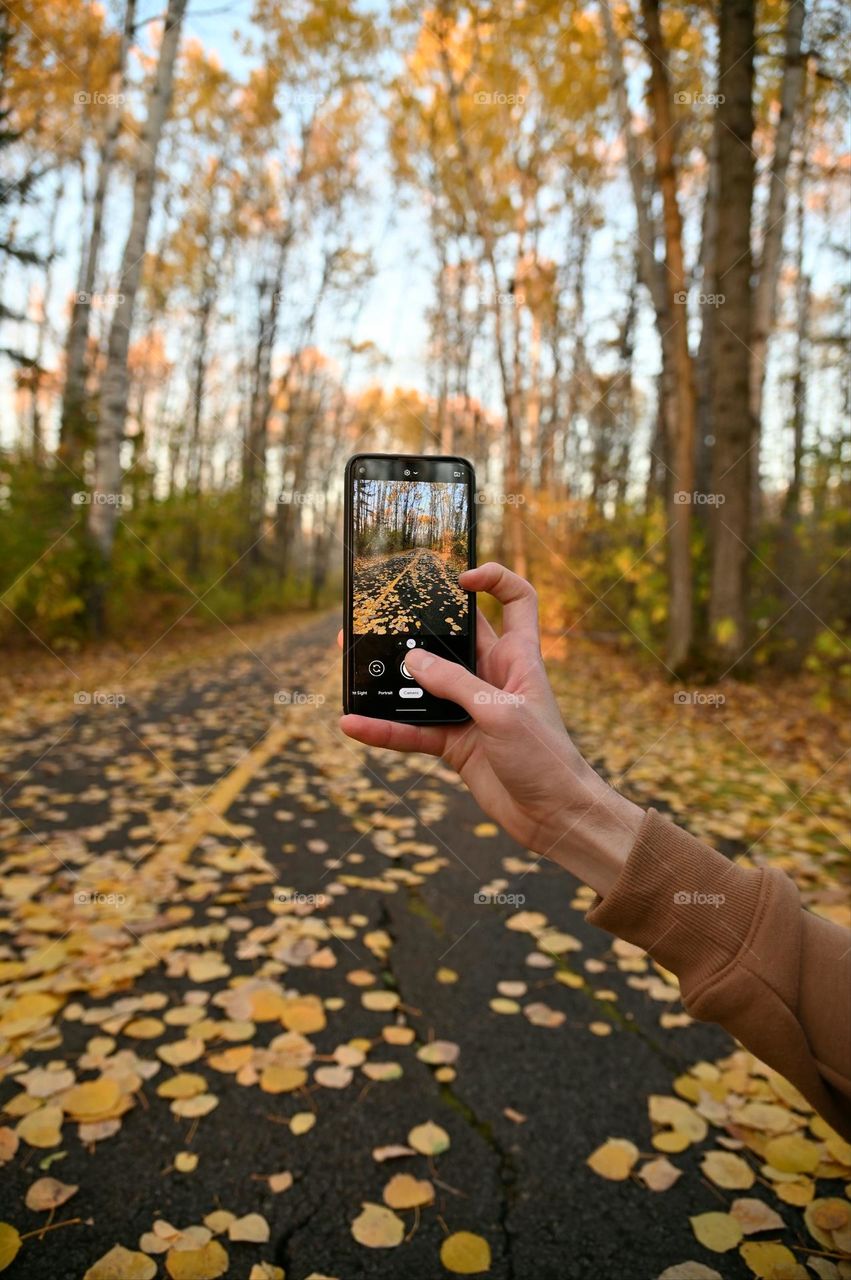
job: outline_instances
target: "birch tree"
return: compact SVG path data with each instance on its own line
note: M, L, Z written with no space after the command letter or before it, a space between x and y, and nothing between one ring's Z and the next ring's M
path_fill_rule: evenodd
M65 382L61 412L59 453L71 470L79 469L86 432L85 406L86 398L87 353L92 297L96 287L103 238L105 201L114 165L123 114L123 104L128 54L135 31L136 0L126 0L122 34L110 83L108 114L99 156L96 184L92 200L90 232L82 256L78 281L65 347Z
M109 563L114 541L121 490L121 452L129 390L128 351L152 208L156 175L157 153L171 102L174 72L187 0L169 0L155 75L148 97L146 118L138 144L133 186L131 221L122 259L118 285L119 299L114 312L109 334L106 365L101 390L101 405L96 434L95 473L89 517L89 532L101 562Z

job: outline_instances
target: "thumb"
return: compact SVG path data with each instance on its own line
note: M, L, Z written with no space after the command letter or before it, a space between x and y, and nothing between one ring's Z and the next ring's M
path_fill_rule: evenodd
M461 706L480 723L494 709L493 688L476 676L460 663L447 660L420 648L413 648L405 655L405 663L416 679L430 694L453 701Z

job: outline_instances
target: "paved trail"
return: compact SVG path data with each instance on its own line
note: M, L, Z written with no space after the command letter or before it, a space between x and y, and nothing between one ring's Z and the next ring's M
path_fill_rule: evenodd
M653 1280L665 1267L692 1257L718 1264L691 1236L688 1215L719 1207L719 1194L700 1181L697 1149L674 1158L687 1175L662 1197L637 1182L607 1183L587 1169L586 1156L610 1136L630 1137L650 1153L646 1095L671 1092L672 1081L689 1063L726 1052L730 1041L713 1027L662 1030L659 1013L676 1008L632 987L612 956L610 938L585 923L570 879L500 836L475 834L483 815L453 777L435 760L389 758L348 744L336 729L339 677L333 617L246 654L173 675L119 706L87 705L4 743L0 852L7 894L0 964L0 1010L27 990L51 993L55 1009L5 1030L29 1069L60 1062L80 1080L96 1079L118 1052L124 1110L95 1142L67 1115L53 1146L22 1143L3 1170L0 1215L24 1233L43 1225L47 1216L24 1207L24 1195L51 1155L50 1174L80 1189L53 1217L83 1221L26 1241L8 1274L18 1280L76 1280L116 1242L132 1250L158 1219L186 1228L216 1209L263 1215L271 1227L266 1244L223 1242L230 1256L228 1275L244 1280L260 1260L285 1267L287 1280L304 1280L314 1272L341 1279L434 1280L445 1274L437 1257L446 1231L472 1230L489 1240L494 1280ZM367 1250L349 1232L364 1200L379 1203L389 1177L401 1171L433 1179L436 1204L403 1214L409 1238L396 1249ZM505 926L518 907L474 901L492 879L574 940L555 968L530 967L535 937ZM435 1160L419 1155L377 1164L372 1148L405 1141L410 1128L431 1119L447 1131L452 1146ZM176 1073L193 1073L217 1103L209 1115L180 1117L156 1090ZM526 982L521 1008L540 1002L565 1018L555 1027L491 1011L499 982ZM441 1081L416 1050L435 1037L460 1046L454 1078ZM280 1011L281 992L310 997L300 1012L327 1025L297 1033L274 1058L285 1025L308 1026ZM263 1073L272 1061L304 1064L306 1082L290 1092L267 1092ZM313 1073L344 1045L354 1074L342 1088L319 1084ZM16 1128L24 1108L20 1077L0 1083L1 1123ZM399 1078L371 1081L358 1064L358 1050L372 1063L399 1063ZM176 1041L198 1052L186 1065L164 1062L158 1051ZM399 997L395 1012L364 1008L364 989ZM397 1022L414 1029L413 1044L387 1044L382 1030ZM749 1274L735 1252L719 1260L725 1280ZM274 1194L264 1176L289 1170L293 1188ZM176 1172L174 1156L184 1150L200 1157L195 1172ZM289 1118L305 1111L316 1116L309 1133L293 1134ZM580 987L553 980L557 968L582 978ZM452 969L456 982L436 981L440 969ZM293 903L291 890L320 899Z

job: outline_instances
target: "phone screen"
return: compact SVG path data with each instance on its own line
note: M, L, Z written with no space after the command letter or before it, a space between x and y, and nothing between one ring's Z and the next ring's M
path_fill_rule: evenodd
M347 472L348 493L347 568L349 623L347 630L348 710L381 718L422 722L466 719L465 713L453 703L432 697L416 682L404 663L407 652L418 646L472 667L475 641L472 597L458 586L458 575L472 564L473 512L473 470L463 459L362 456L353 459Z

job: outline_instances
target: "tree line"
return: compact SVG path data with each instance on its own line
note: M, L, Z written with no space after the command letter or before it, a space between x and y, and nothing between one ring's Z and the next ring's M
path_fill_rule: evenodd
M171 0L154 19L128 0L111 13L89 0L16 0L0 12L0 146L8 176L0 191L3 354L8 370L0 515L7 634L34 632L51 644L121 629L140 604L158 622L191 610L230 616L303 600L316 604L334 583L340 539L342 460L357 447L467 453L494 499L480 510L484 545L550 587L567 623L619 630L678 672L743 670L762 662L843 662L848 624L848 250L841 231L848 213L842 7L828 2L727 0L685 7L654 1L485 5L442 0L383 18L367 8L255 1L238 71L188 31L187 0ZM394 387L378 343L354 337L376 281L376 246L366 233L376 166L387 172L399 207L425 227L433 282L423 388ZM62 267L76 278L71 297L56 296Z

